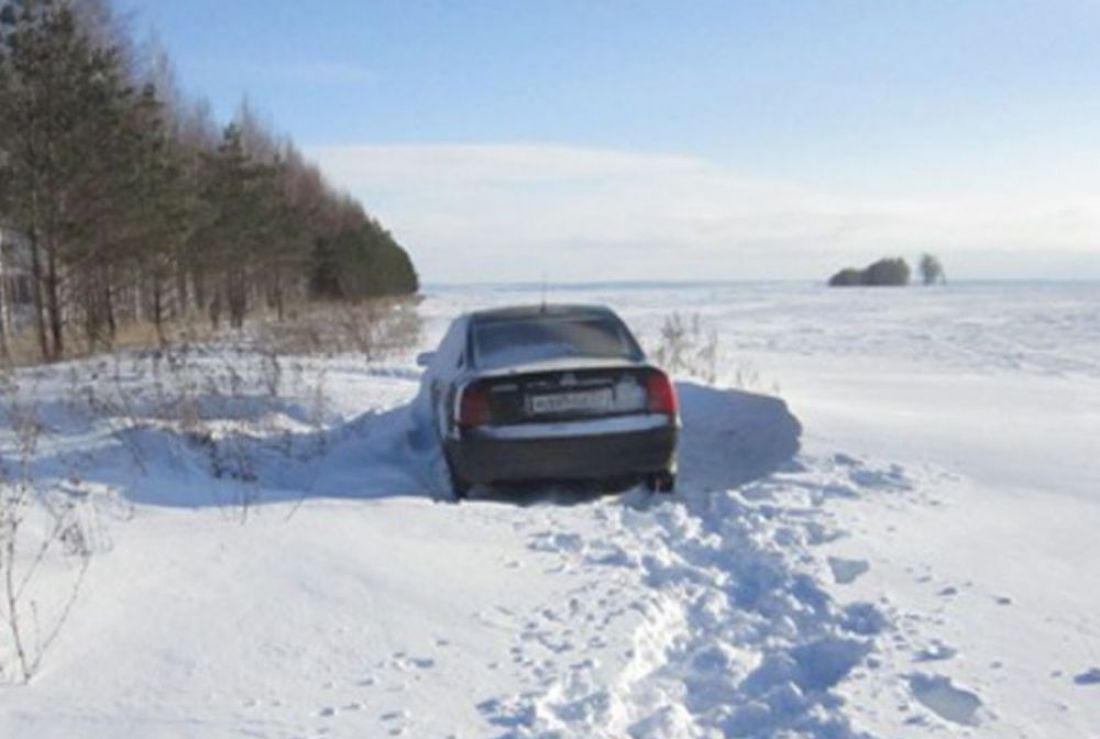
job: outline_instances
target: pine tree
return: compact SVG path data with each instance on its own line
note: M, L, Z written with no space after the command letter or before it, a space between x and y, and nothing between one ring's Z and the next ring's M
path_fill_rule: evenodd
M35 326L43 359L59 358L64 348L62 293L67 262L81 257L74 247L91 226L87 196L102 184L91 164L102 144L103 121L111 119L113 96L118 91L110 88L119 81L117 55L114 49L97 47L79 26L68 4L54 0L9 0L0 11L3 22L0 38L4 106L0 110L7 141L8 213L15 227L27 237L30 249Z
M114 21L110 0L0 0L0 224L18 231L28 242L34 329L43 359L60 358L75 336L89 349L112 347L120 324L151 320L161 341L167 341L166 322L185 319L193 309L207 311L215 327L224 315L238 328L256 307L267 306L283 319L288 301L316 298L350 300L417 290L416 274L407 253L357 202L329 186L316 166L306 161L290 141L280 141L245 102L233 123L219 132L202 103L187 105L180 97L163 53L146 70L135 58L130 38Z

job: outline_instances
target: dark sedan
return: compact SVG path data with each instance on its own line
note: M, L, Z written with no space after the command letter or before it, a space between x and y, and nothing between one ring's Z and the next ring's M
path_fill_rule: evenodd
M538 481L592 481L629 478L642 481L653 491L670 492L675 484L677 439L680 423L675 389L667 374L648 362L637 341L620 318L606 306L546 305L483 310L456 318L436 351L417 358L425 369L420 402L426 405L444 452L456 497L464 497L472 485Z

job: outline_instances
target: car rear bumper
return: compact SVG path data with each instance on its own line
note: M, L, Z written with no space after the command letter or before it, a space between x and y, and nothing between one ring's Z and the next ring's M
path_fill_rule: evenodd
M675 470L678 425L672 420L651 418L644 424L605 425L600 433L585 433L584 424L543 424L533 427L467 429L457 438L448 439L445 443L447 455L457 475L467 482L478 484L539 480L590 480Z

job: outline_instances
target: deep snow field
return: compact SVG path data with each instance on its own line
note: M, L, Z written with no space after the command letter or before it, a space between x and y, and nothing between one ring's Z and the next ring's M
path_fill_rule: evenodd
M579 737L1100 737L1100 285L979 284L897 290L829 290L815 285L725 285L551 287L548 300L610 303L652 348L673 309L718 332L718 379L679 378L684 425L678 491L668 498L633 490L613 495L557 490L485 493L459 505L446 501L437 455L408 410L418 385L413 352L371 364L356 356L291 360L219 349L195 352L169 372L148 355L131 354L21 372L21 399L34 407L45 431L29 453L18 455L9 412L4 433L6 475L77 499L93 555L70 611L64 611L81 558L49 556L23 592L25 633L42 661L30 684L0 686L0 737L238 736ZM426 290L423 347L432 347L451 317L467 309L542 299L540 288L447 287ZM6 678L15 676L6 628L0 640ZM186 414L177 400L179 382L190 383Z

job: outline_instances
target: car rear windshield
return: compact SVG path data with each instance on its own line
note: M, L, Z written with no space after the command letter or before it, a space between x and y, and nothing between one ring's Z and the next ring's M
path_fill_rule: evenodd
M611 317L597 316L579 318L547 317L489 321L475 324L474 337L476 362L480 367L490 368L522 363L568 358L612 358L635 359L639 353L637 347L620 322Z

